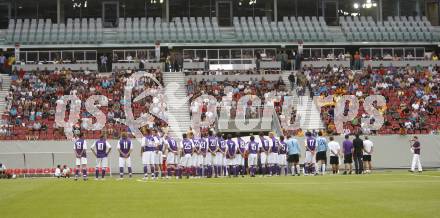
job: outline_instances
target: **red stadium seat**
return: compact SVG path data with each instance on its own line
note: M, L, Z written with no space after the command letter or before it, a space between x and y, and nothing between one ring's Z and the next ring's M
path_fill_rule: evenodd
M22 174L22 170L17 168L18 169L13 169L13 173L17 175L21 175Z
M89 175L90 174L94 174L95 172L95 168L89 167L88 170Z
M27 169L21 169L21 174L25 174L25 175L29 173L29 170Z

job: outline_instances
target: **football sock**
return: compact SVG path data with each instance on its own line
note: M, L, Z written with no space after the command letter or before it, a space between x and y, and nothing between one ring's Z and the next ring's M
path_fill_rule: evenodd
M124 168L122 167L119 168L120 174L120 178L122 178L124 174Z
M82 169L82 173L83 177L87 177L87 170L86 169Z
M105 168L102 168L102 178L106 177L105 176L106 170Z
M128 167L128 172L131 177L132 174L132 168L130 167Z
M76 168L75 172L75 176L78 177L79 175L79 170L80 172L79 168Z
M145 165L143 169L144 172L144 176L147 177L148 171L148 167L146 166Z
M99 176L99 169L100 168L96 167L95 172L95 177L98 178Z

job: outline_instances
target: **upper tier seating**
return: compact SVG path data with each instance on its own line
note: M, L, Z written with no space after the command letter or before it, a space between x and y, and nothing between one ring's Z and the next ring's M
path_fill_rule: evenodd
M426 17L401 17L397 16L393 17L388 17L387 21L379 22L375 22L372 17L365 17L340 17L340 24L346 37L347 41L384 41L388 42L393 41L399 41L401 42L406 41L429 42L440 40L439 34L435 30L427 19Z
M122 43L135 43L148 42L153 43L158 40L162 42L211 42L220 41L221 37L217 20L217 18L199 17L196 18L192 17L188 19L187 17L179 18L181 17L176 17L170 22L163 22L160 17L155 18L149 17L148 19L144 17L140 18L134 17L136 18L119 18L118 33L118 40Z
M245 42L245 41L274 42L298 41L299 40L316 42L317 41L333 41L332 37L329 33L328 28L323 17L312 17L289 17L283 17L283 20L278 22L269 22L267 17L247 17L234 17L234 28L237 36L237 40Z
M52 24L51 19L24 19L10 20L8 29L6 41L10 43L18 42L22 44L69 44L71 43L75 44L88 43L98 43L102 42L102 21L100 17L96 19L92 18L89 19L85 18L80 19L78 18L73 19L69 17L66 24Z

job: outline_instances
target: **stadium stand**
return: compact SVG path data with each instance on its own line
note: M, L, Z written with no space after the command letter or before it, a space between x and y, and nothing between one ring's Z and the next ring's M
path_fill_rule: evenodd
M388 42L401 41L399 42L410 41L427 42L438 41L440 38L439 32L434 29L426 17L413 16L405 17L401 17L397 16L393 17L388 17L386 21L381 22L377 22L371 17L366 17L362 16L360 17L341 17L339 22L346 37L347 41L373 41L378 42L383 41Z
M236 81L226 80L222 81L212 80L201 80L199 81L188 78L186 86L188 95L192 95L191 100L191 113L200 110L202 111L202 121L203 121L214 116L220 116L220 112L226 107L230 118L235 118L238 105L237 106L238 101L242 96L249 95L253 96L247 104L249 107L246 108L245 119L256 119L262 117L263 109L263 105L267 97L269 92L275 92L276 95L285 96L287 92L286 86L280 75L279 80L270 81L266 80L263 75L261 80L255 78L248 81ZM211 95L217 99L217 114L211 114L211 112L207 111L209 99L205 99L201 102L197 102L193 100L204 94ZM278 115L281 114L283 98L283 97L272 102ZM216 128L218 123L215 123L210 126L203 126L201 132L207 133L210 128ZM257 97L261 99L261 105L253 105L252 102ZM219 102L224 101L224 98L230 99L231 105L224 105ZM257 72L248 71L241 73L254 75ZM233 72L236 74L241 72Z
M304 69L310 80L309 86L314 96L319 96L323 97L334 94L333 101L324 105L321 109L321 114L329 134L335 133L335 127L333 122L334 112L334 106L338 100L342 95L353 95L357 96L360 102L359 111L356 118L345 124L346 131L351 133L361 131L368 135L373 132L368 129L361 126L360 118L368 118L362 105L365 97L369 95L379 94L385 96L387 103L386 107L378 108L385 118L385 122L383 127L378 131L373 133L383 134L426 134L439 129L439 119L440 105L437 97L439 94L439 88L438 67L423 68L419 67L413 67L399 68L390 67L377 69L366 68L361 71L353 71L347 68L325 69Z
M298 17L298 19L294 17L283 17L283 21L277 22L269 22L267 17L247 17L234 17L234 27L238 41L248 41L250 40L255 41L270 42L274 41L278 42L295 41L302 40L315 42L324 41L333 41L332 37L329 33L327 25L322 17L311 17Z
M59 71L44 71L20 72L13 76L12 83L8 96L6 97L8 110L2 115L2 119L7 121L6 125L2 125L0 139L16 139L20 140L29 139L49 140L54 139L65 139L63 129L56 126L55 119L55 108L60 96L67 94L74 94L79 97L84 105L86 99L92 95L105 95L109 100L108 107L101 107L101 110L106 114L107 122L106 126L103 130L111 137L119 137L120 131L126 131L128 127L116 121L126 118L122 107L124 103L123 93L125 85L130 76L133 72L130 70L123 70L109 74L99 74L95 72L86 71L80 72L74 72L67 70L61 70ZM166 123L158 118L159 117L166 121L166 110L159 110L159 112L153 112L153 107L162 107L156 103L155 97L149 96L140 101L132 103L133 113L136 118L145 113L149 112L154 114L147 127L154 128L166 127ZM134 97L146 90L153 92L158 92L157 98L164 98L164 95L160 93L162 89L155 83L149 79L142 79L134 86L133 93ZM79 122L74 128L74 132L81 130L84 134L86 138L98 138L102 131L85 131L87 122ZM162 77L160 69L151 69L150 72L154 74L157 79L162 83ZM83 107L81 111L81 118L87 118L92 116Z
M66 24L61 23L59 24L52 23L51 19L10 19L7 31L7 37L6 41L9 43L34 44L97 44L102 42L103 38L102 22L101 18L89 18L91 19L83 18L82 19L76 18L68 18Z
M109 42L113 40L123 44L152 43L159 41L166 43L193 43L224 42L229 40L225 36L227 30L220 28L216 17L175 17L169 23L158 17L129 17L127 18L119 18L117 28L107 28L112 30L116 33L111 35L110 39L103 39L103 30L101 18L68 18L66 23L55 24L49 19L10 19L6 37L6 43L19 43L27 45L58 44L96 44ZM323 17L306 17L285 17L277 22L270 21L265 17L233 17L233 42L289 42L302 40L308 42L333 42L338 35L330 30ZM426 17L414 16L401 16L389 17L383 22L376 21L371 17L349 17L340 17L339 22L343 37L342 41L355 42L368 41L373 42L434 42L440 40L440 32L432 26Z

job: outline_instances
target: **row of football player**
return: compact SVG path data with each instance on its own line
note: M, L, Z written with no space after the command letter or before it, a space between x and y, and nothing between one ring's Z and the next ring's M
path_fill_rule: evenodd
M286 176L288 170L287 165L289 161L292 175L300 175L299 160L302 152L297 139L288 135L286 141L283 136L276 138L271 132L267 138L261 132L257 140L254 136L232 138L232 135L215 135L211 132L201 137L196 137L192 134L183 134L181 142L177 144L176 140L167 135L161 137L156 130L148 131L142 141L141 155L144 168L144 178L147 179L149 174L152 178L161 177L163 157L166 157L167 173L167 178L173 175L177 178L184 176L211 177L244 175L247 164L250 176L255 176L258 167L263 175L279 175L283 172ZM306 133L305 148L305 157L303 171L305 175L318 173L324 174L326 169L325 165L327 161L327 151L330 151L330 161L334 175L339 171L339 160L343 155L346 168L351 171L351 167L354 145L346 138L343 148L330 136L330 143L319 132L317 138L310 133ZM107 156L111 150L111 145L102 137L91 146L93 154L97 157L96 178L99 178L99 168L102 168L102 178L104 178L108 164ZM125 133L118 143L120 178L124 176L124 168L127 167L130 178L132 174L131 160L130 156L134 146ZM75 142L76 164L75 178L79 177L80 168L83 167L83 178L87 178L86 166L87 162L86 152L87 148L86 141L80 136ZM367 139L363 142L365 148L363 148L364 158L368 164L371 171L371 164L372 142ZM316 160L320 165L318 172L316 170Z

